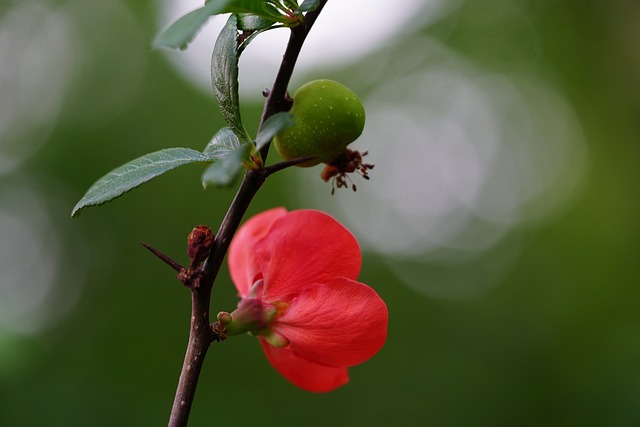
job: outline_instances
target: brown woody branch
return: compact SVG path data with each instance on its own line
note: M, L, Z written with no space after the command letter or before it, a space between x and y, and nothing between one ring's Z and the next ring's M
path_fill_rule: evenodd
M254 196L270 174L283 168L273 167L269 169L247 170L240 186L219 228L207 259L203 265L199 285L191 288L192 309L189 341L169 421L169 427L182 427L186 426L203 362L210 344L218 338L210 329L210 305L212 288L232 239ZM272 88L266 100L259 128L271 116L287 109L286 95L289 82L302 46L307 35L324 6L327 0L321 0L319 6L315 11L307 13L302 24L292 29L288 44ZM269 148L269 143L259 151L265 161Z

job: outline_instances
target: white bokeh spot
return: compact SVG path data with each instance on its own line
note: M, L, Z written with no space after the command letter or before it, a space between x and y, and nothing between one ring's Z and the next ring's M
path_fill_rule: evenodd
M566 206L585 174L586 150L581 129L573 113L561 96L535 79L483 73L448 52L448 57L425 69L421 67L411 73L390 75L364 99L368 119L362 135L352 148L370 152L365 161L375 164L369 182L352 175L358 192L339 190L332 198L328 186L307 170L299 171L299 194L304 204L330 211L356 233L365 250L381 253L401 279L414 288L431 296L448 297L470 296L493 284L508 271L516 257L520 243L509 236L519 230L546 220ZM436 279L422 274L427 268L438 271ZM510 246L506 251L500 249L507 240Z
M306 41L297 63L296 74L305 74L312 71L344 67L357 62L404 33L408 33L428 22L437 19L457 5L459 1L431 0L404 0L399 8L398 2L387 0L376 1L376 7L371 7L371 0L341 0L328 2ZM284 28L263 33L253 41L240 58L240 96L257 98L263 89L271 86L288 39L288 31ZM211 92L211 53L217 36L226 21L227 16L217 16L210 19L185 51L165 51L171 62L183 76L206 92ZM158 28L165 28L181 16L202 6L202 0L163 0L158 19Z

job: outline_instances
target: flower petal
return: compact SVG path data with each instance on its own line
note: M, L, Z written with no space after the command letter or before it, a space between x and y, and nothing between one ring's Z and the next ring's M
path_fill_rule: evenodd
M233 281L241 297L246 297L249 293L250 288L260 271L258 267L254 253L254 245L267 234L276 220L286 215L286 208L280 207L265 211L251 218L242 226L238 230L230 245L228 259L230 274Z
M287 310L272 326L273 331L288 339L292 350L297 354L310 361L329 366L348 367L361 363L370 358L383 346L387 335L388 313L386 305L372 288L364 284L345 278L335 278L325 284L319 284L303 290L291 303Z
M320 365L309 361L299 356L289 347L280 348L272 346L260 337L260 343L267 358L274 368L289 381L295 385L307 391L320 393L331 391L349 382L347 368L337 368Z
M352 279L356 279L360 271L361 263L361 253L356 239L348 230L332 217L320 211L312 210L295 210L275 221L267 236L255 245L256 255L262 271L265 283L263 298L267 301L283 299L295 294L310 283L326 283L333 277L340 276Z

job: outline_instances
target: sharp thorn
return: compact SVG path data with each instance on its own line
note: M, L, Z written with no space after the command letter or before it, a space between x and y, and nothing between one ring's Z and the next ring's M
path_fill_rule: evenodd
M180 272L185 269L177 262L165 254L158 250L152 247L144 242L140 241L140 244L147 249L162 261L178 272Z

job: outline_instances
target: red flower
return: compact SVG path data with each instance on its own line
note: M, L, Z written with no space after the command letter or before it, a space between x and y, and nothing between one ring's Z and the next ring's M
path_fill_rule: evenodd
M231 316L233 320L226 328L229 335L248 331L257 336L270 363L287 379L300 388L314 392L326 392L348 383L347 368L368 360L382 347L386 339L388 316L386 305L371 287L355 281L360 271L361 256L358 244L350 232L330 216L319 211L303 210L288 212L283 208L277 208L262 213L248 220L239 230L230 247L229 256L230 273L242 299Z

